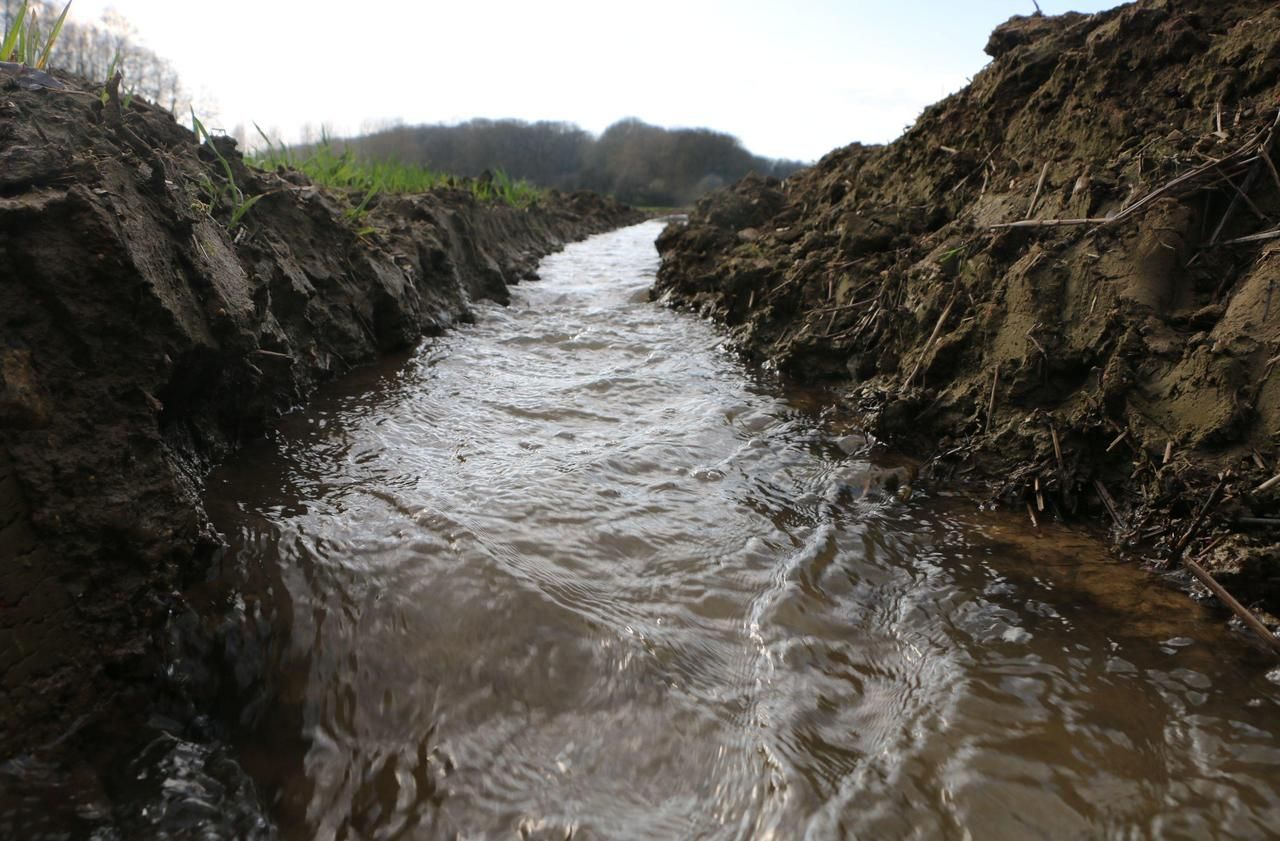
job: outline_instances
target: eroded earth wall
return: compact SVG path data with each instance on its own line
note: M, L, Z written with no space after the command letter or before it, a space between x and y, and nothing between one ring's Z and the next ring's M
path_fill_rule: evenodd
M298 173L248 170L228 140L215 140L233 170L234 191L261 198L237 225L228 224L232 201L210 195L231 188L217 157L163 111L137 100L118 115L103 107L95 89L64 77L65 90L33 89L0 75L0 758L35 755L54 747L121 744L161 693L175 693L174 710L193 702L169 681L163 643L167 625L184 611L179 592L201 577L218 544L200 505L201 484L210 466L281 413L302 404L318 384L470 317L470 304L481 297L506 301L508 284L530 276L539 258L568 242L636 219L634 212L597 196L552 194L527 209L476 201L465 189L381 199L357 225L348 200L313 187Z
M882 438L924 457L931 476L993 480L1000 499L1035 516L1102 522L1140 555L1164 564L1194 552L1258 607L1280 608L1280 558L1275 543L1280 496L1263 482L1280 472L1280 233L1280 135L1280 5L1264 0L1141 0L1104 13L1016 17L996 30L986 48L993 61L960 92L927 109L911 129L890 145L842 147L784 182L753 177L700 201L685 224L671 225L658 242L663 261L654 295L724 321L747 353L797 376L844 384L845 404ZM1205 525L1183 540L1225 470L1229 471Z

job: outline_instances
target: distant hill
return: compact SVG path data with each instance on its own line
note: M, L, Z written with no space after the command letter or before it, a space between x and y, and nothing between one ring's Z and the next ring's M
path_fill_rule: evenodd
M476 119L456 125L401 126L335 142L362 157L399 160L458 175L477 176L484 171L500 169L510 176L560 190L590 189L639 206L685 206L712 189L731 183L751 172L783 177L805 166L803 162L771 159L751 154L734 136L705 129L665 129L630 117L614 124L597 137L574 124L562 122Z

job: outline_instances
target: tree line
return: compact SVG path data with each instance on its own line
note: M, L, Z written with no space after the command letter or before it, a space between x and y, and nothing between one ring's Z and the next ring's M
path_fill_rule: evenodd
M502 170L510 177L562 190L587 189L615 196L625 202L642 206L685 207L703 194L752 172L783 177L806 165L798 161L770 159L751 154L734 136L706 129L667 129L630 118L612 124L598 137L569 122L474 119L457 125L397 126L358 137L333 142L363 158L398 160L458 175L478 176L486 170Z
M70 18L66 20L50 57L49 66L79 75L91 81L104 83L113 72L119 71L123 79L122 90L149 100L179 115L189 109L191 101L172 65L165 59L138 43L136 32L124 18L114 11L108 11L99 23L83 23ZM61 12L65 1L31 0L28 14L33 9L42 32L50 31ZM3 30L7 31L22 5L22 0L0 0Z
M333 143L338 149L349 148L359 157L421 165L452 175L477 177L487 170L500 170L510 177L561 190L589 189L640 206L686 206L705 193L753 172L783 177L805 165L799 161L764 158L750 153L734 136L706 129L667 129L631 117L614 123L598 136L568 122L475 119L456 125L397 126ZM154 102L181 116L192 103L171 63L139 43L135 30L122 16L110 11L96 24L67 19L51 57L50 66L102 83L115 71L123 73L123 90ZM47 32L60 14L63 0L30 0L42 28ZM6 31L22 3L18 0L0 0L0 14Z

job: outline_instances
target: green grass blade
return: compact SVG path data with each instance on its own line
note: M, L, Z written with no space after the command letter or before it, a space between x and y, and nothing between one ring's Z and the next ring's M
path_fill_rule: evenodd
M275 147L272 141L262 128L255 122L253 122L254 128L265 143L267 148L266 159L278 161L287 157L283 154L277 155ZM283 149L283 141L282 143L282 151Z
M61 32L67 16L72 0L68 0L54 26L49 36L43 52L36 65L37 69L42 69L46 66L52 50Z
M373 186L369 187L360 203L354 208L347 210L345 214L349 220L356 221L363 219L368 213L367 207L370 202L380 191L380 187L376 182Z
M230 229L235 227L249 210L261 199L267 194L265 193L250 197L233 210L228 227Z
M192 123L192 130L196 137L198 144L202 144L208 139L208 135L201 121L196 116L192 107L191 111Z
M34 65L39 34L39 30L36 9L33 8L28 16L27 24L20 36L22 46L19 52L22 54L22 61L28 66Z
M198 143L207 145L221 165L225 175L230 183L234 186L233 173L228 162L214 143L202 122L197 118L192 108L193 131L196 135Z
M28 10L28 0L24 0L13 20L10 29L6 34L4 40L0 44L0 61L11 61L19 42L20 35L25 30L25 17Z
M26 60L26 45L29 27L29 21L24 21L23 25L19 27L18 32L16 55L17 61L24 64Z
M233 172L229 163L212 142L207 143L213 151L222 167L224 175L231 187L238 195L239 191L235 184Z

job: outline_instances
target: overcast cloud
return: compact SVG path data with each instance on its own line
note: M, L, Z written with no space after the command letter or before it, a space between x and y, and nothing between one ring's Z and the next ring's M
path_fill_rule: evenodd
M662 0L630 4L573 0L438 2L407 3L381 0L347 3L287 0L219 0L216 4L169 0L73 0L72 15L91 21L112 6L133 24L141 41L173 62L192 94L226 131L256 122L287 139L297 139L307 125L348 133L391 123L453 122L475 117L567 120L597 133L617 119L631 115L663 126L705 126L735 134L756 154L809 160L845 143L890 141L914 120L924 106L959 88L988 61L982 50L990 29L1011 15L1033 12L1032 0L948 2L937 0L792 0L785 2ZM1117 5L1106 0L1040 1L1046 12L1095 11Z

